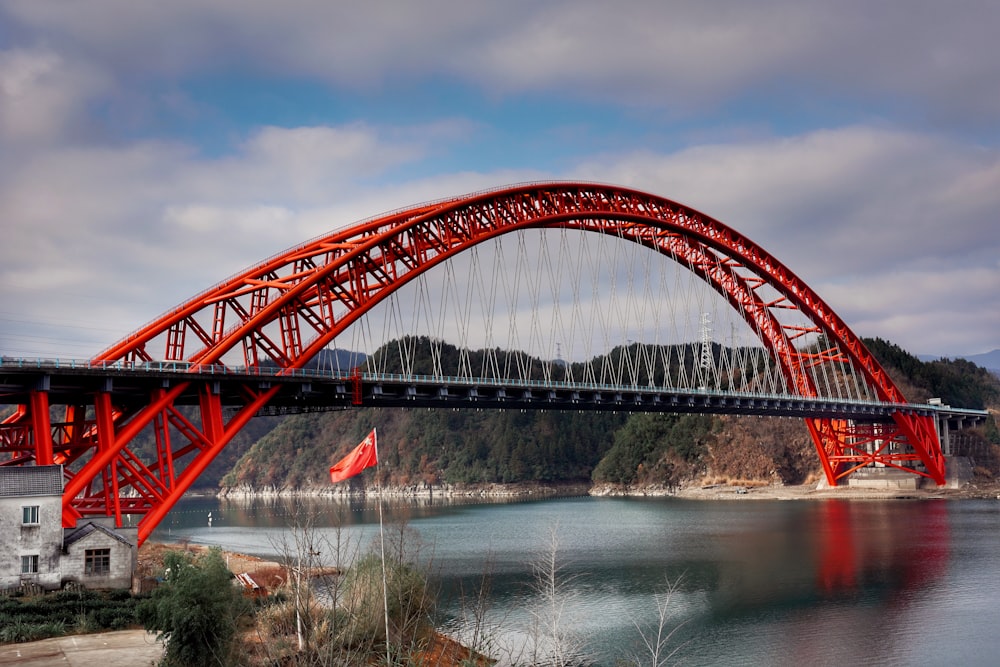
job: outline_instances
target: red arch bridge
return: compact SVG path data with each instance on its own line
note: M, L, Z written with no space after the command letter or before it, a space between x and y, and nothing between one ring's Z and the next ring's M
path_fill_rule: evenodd
M804 418L830 485L864 467L892 467L944 484L949 431L985 420L986 412L909 402L857 337L827 304L785 265L739 232L708 216L662 197L614 186L576 183L535 183L443 200L379 216L316 238L255 265L192 298L87 361L4 359L0 371L1 402L15 407L0 426L1 465L62 465L65 476L63 523L71 527L82 516L138 514L142 541L233 437L255 414L362 406L407 406L691 412L786 416ZM154 448L134 446L141 434Z

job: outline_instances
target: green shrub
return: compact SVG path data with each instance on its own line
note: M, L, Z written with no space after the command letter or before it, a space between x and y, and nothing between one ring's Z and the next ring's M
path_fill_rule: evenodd
M196 558L186 553L172 552L167 554L165 562L168 573L163 584L154 590L150 598L138 604L137 617L147 630L158 632L161 639L166 640L166 651L161 664L167 667L194 667L238 664L239 654L236 638L238 625L242 618L252 613L252 606L232 583L232 576L217 549Z
M65 590L29 598L0 598L0 643L20 642L61 635L70 632L93 632L128 628L137 624L136 607L146 596L134 597L126 590L109 592L79 590L69 591Z
M19 619L5 625L0 631L0 642L10 643L34 641L63 635L66 631L65 623L58 622L27 622Z

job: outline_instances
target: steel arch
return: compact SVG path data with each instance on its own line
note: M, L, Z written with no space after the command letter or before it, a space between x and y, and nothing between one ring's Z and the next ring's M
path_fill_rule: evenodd
M135 332L96 357L95 361L143 362L157 359L205 364L218 363L225 353L242 344L245 366L255 367L264 355L284 368L300 368L330 341L385 296L420 273L458 253L499 234L527 227L567 227L622 235L681 257L692 254L675 244L679 238L698 245L696 258L704 264L714 251L731 266L742 265L764 277L769 285L782 293L783 301L760 305L770 312L793 305L820 325L832 339L842 343L855 364L865 373L884 401L906 403L901 393L861 342L831 308L787 267L747 238L718 221L676 202L626 188L578 183L542 183L487 192L396 213L330 234L278 255L214 287ZM148 342L163 335L167 343L158 357L146 349ZM279 322L282 336L277 342L263 332L264 326ZM211 333L194 318L210 310ZM347 306L345 317L332 317L332 304ZM301 330L311 327L316 336L303 345ZM245 308L236 299L251 296L251 308ZM731 299L738 296L733 288L721 288ZM200 348L189 344L188 333L193 334ZM780 345L776 331L768 342ZM235 316L237 321L226 329L226 320Z
M799 332L784 329L776 312L795 308L829 338L884 402L904 404L905 398L860 340L821 298L782 263L747 238L713 218L665 198L616 186L579 183L542 183L515 186L437 202L382 216L313 240L279 254L203 292L102 352L92 361L137 364L156 360L188 362L193 374L235 353L249 369L267 362L289 370L302 367L340 333L395 290L431 268L485 240L520 229L562 227L618 236L654 249L686 265L738 309L774 354L790 387L803 396L816 396L816 389L804 368L813 360L793 345ZM173 398L184 390L178 385L153 395L146 406L113 406L98 395L92 407L96 418L43 449L47 460L70 463L89 453L92 457L69 479L63 501L67 523L83 513L147 512L139 529L143 539L216 455L277 389L247 387L245 405L226 423L218 398L208 386L201 389L201 426L194 425L174 409ZM879 425L878 433L828 420L806 420L830 485L858 466L876 462L897 466L915 460L922 463L929 478L944 483L944 465L932 420L899 410L890 425ZM160 458L155 469L145 466L127 449L132 437L150 425L156 432ZM41 406L19 412L15 419L40 419ZM178 447L169 441L171 426L188 440ZM175 459L194 455L181 474L173 469ZM893 454L884 442L912 448L906 455ZM767 302L759 293L765 285L781 295ZM129 487L140 500L120 499L121 487Z

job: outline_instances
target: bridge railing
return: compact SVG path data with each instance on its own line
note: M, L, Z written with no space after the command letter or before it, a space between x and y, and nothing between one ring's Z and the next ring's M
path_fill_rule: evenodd
M208 375L233 378L260 377L372 383L391 383L427 386L490 387L529 390L550 390L619 393L628 392L713 396L736 400L773 401L801 400L867 407L887 414L896 411L936 414L983 419L988 415L988 411L928 403L895 403L853 398L807 397L789 394L748 393L706 388L696 390L654 385L622 385L602 383L503 378L393 374L366 372L357 369L343 370L289 369L274 367L238 367L221 364L197 364L181 361L153 361L138 363L73 359L26 358L0 357L0 369L68 371L80 371L86 373L151 373Z
M0 361L0 369L75 371L90 373L152 373L205 375L236 378L247 377L293 378L374 383L402 383L427 386L488 387L529 390L552 390L618 393L629 392L715 396L733 399L787 401L791 400L826 401L846 405L867 406L884 411L898 410L912 411L916 408L922 411L934 411L946 406L937 406L930 404L901 404L853 398L807 397L789 394L749 393L706 388L696 390L654 385L625 385L575 381L429 375L423 374L412 375L365 372L360 369L341 370L289 369L274 367L242 367L219 364L198 364L182 361L151 361L139 363L121 361L98 361L73 359L21 358L3 357ZM948 411L961 411L948 407Z

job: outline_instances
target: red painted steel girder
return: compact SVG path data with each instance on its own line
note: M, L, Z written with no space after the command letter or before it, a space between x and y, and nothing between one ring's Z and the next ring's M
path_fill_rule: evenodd
M756 305L771 311L792 306L804 313L847 352L854 366L863 372L884 402L905 403L905 399L870 353L832 309L787 267L750 240L713 218L661 197L619 187L574 183L542 183L503 189L418 207L344 229L284 252L216 286L170 312L98 355L94 360L138 362L159 359L205 364L218 363L226 353L242 347L246 366L255 367L263 357L285 368L301 367L337 335L396 288L452 256L497 235L528 227L565 227L631 236L662 248L655 238L680 237L718 254L728 264L747 268L783 295L780 302ZM158 337L165 340L163 351L148 350L149 343ZM765 342L781 349L780 333L773 332ZM281 334L276 341L264 328L278 323ZM742 298L725 289L730 298Z
M526 228L565 228L615 235L653 248L690 268L738 309L779 363L790 387L803 396L817 396L807 368L818 356L795 349L794 338L803 332L782 326L778 310L797 309L839 348L884 402L904 404L904 397L860 341L826 303L782 263L738 232L702 213L655 195L613 186L577 183L543 183L511 187L416 207L342 229L283 252L203 292L96 356L93 362L187 361L194 371L241 352L242 364L251 369L266 360L286 369L301 368L340 333L396 289L457 254L499 235ZM247 386L247 405L227 424L222 423L221 408L206 385L200 410L201 426L188 423L172 408L176 387L150 397L150 404L142 410L120 411L107 404L93 407L97 418L37 450L37 455L70 462L89 448L93 456L70 478L64 499L67 521L82 512L149 511L139 528L144 538L254 411L274 394ZM895 442L904 442L913 450L904 457L879 459L894 465L916 457L935 481L943 484L944 467L932 420L900 411L894 418ZM857 437L825 420L810 420L810 428L829 481L834 484L861 456L850 445ZM140 430L152 426L157 433L160 459L152 466L143 465L127 445ZM167 423L183 435L186 443L170 443ZM174 460L194 455L179 475L173 467ZM766 285L781 296L767 301L759 292ZM120 489L129 488L130 498L121 498ZM25 412L40 415L39 406Z
M742 304L795 390L805 396L816 395L807 373L802 372L802 352L796 350L773 312L791 307L800 311L847 354L851 365L863 374L882 401L904 404L905 398L866 348L834 311L785 265L744 236L711 217L661 197L619 187L577 183L544 183L512 187L417 207L343 229L282 253L220 284L172 311L98 356L103 361L187 360L196 364L217 363L231 350L242 348L244 365L254 368L264 358L284 368L299 368L380 300L417 275L476 244L503 233L527 227L566 227L624 236L656 248L682 260L728 298L733 307ZM941 463L910 419L898 418L897 427L912 437L934 479L943 478ZM764 303L747 283L733 280L739 267L781 294L780 300ZM162 351L151 350L148 345L158 337L165 341ZM277 323L278 336L264 329Z

